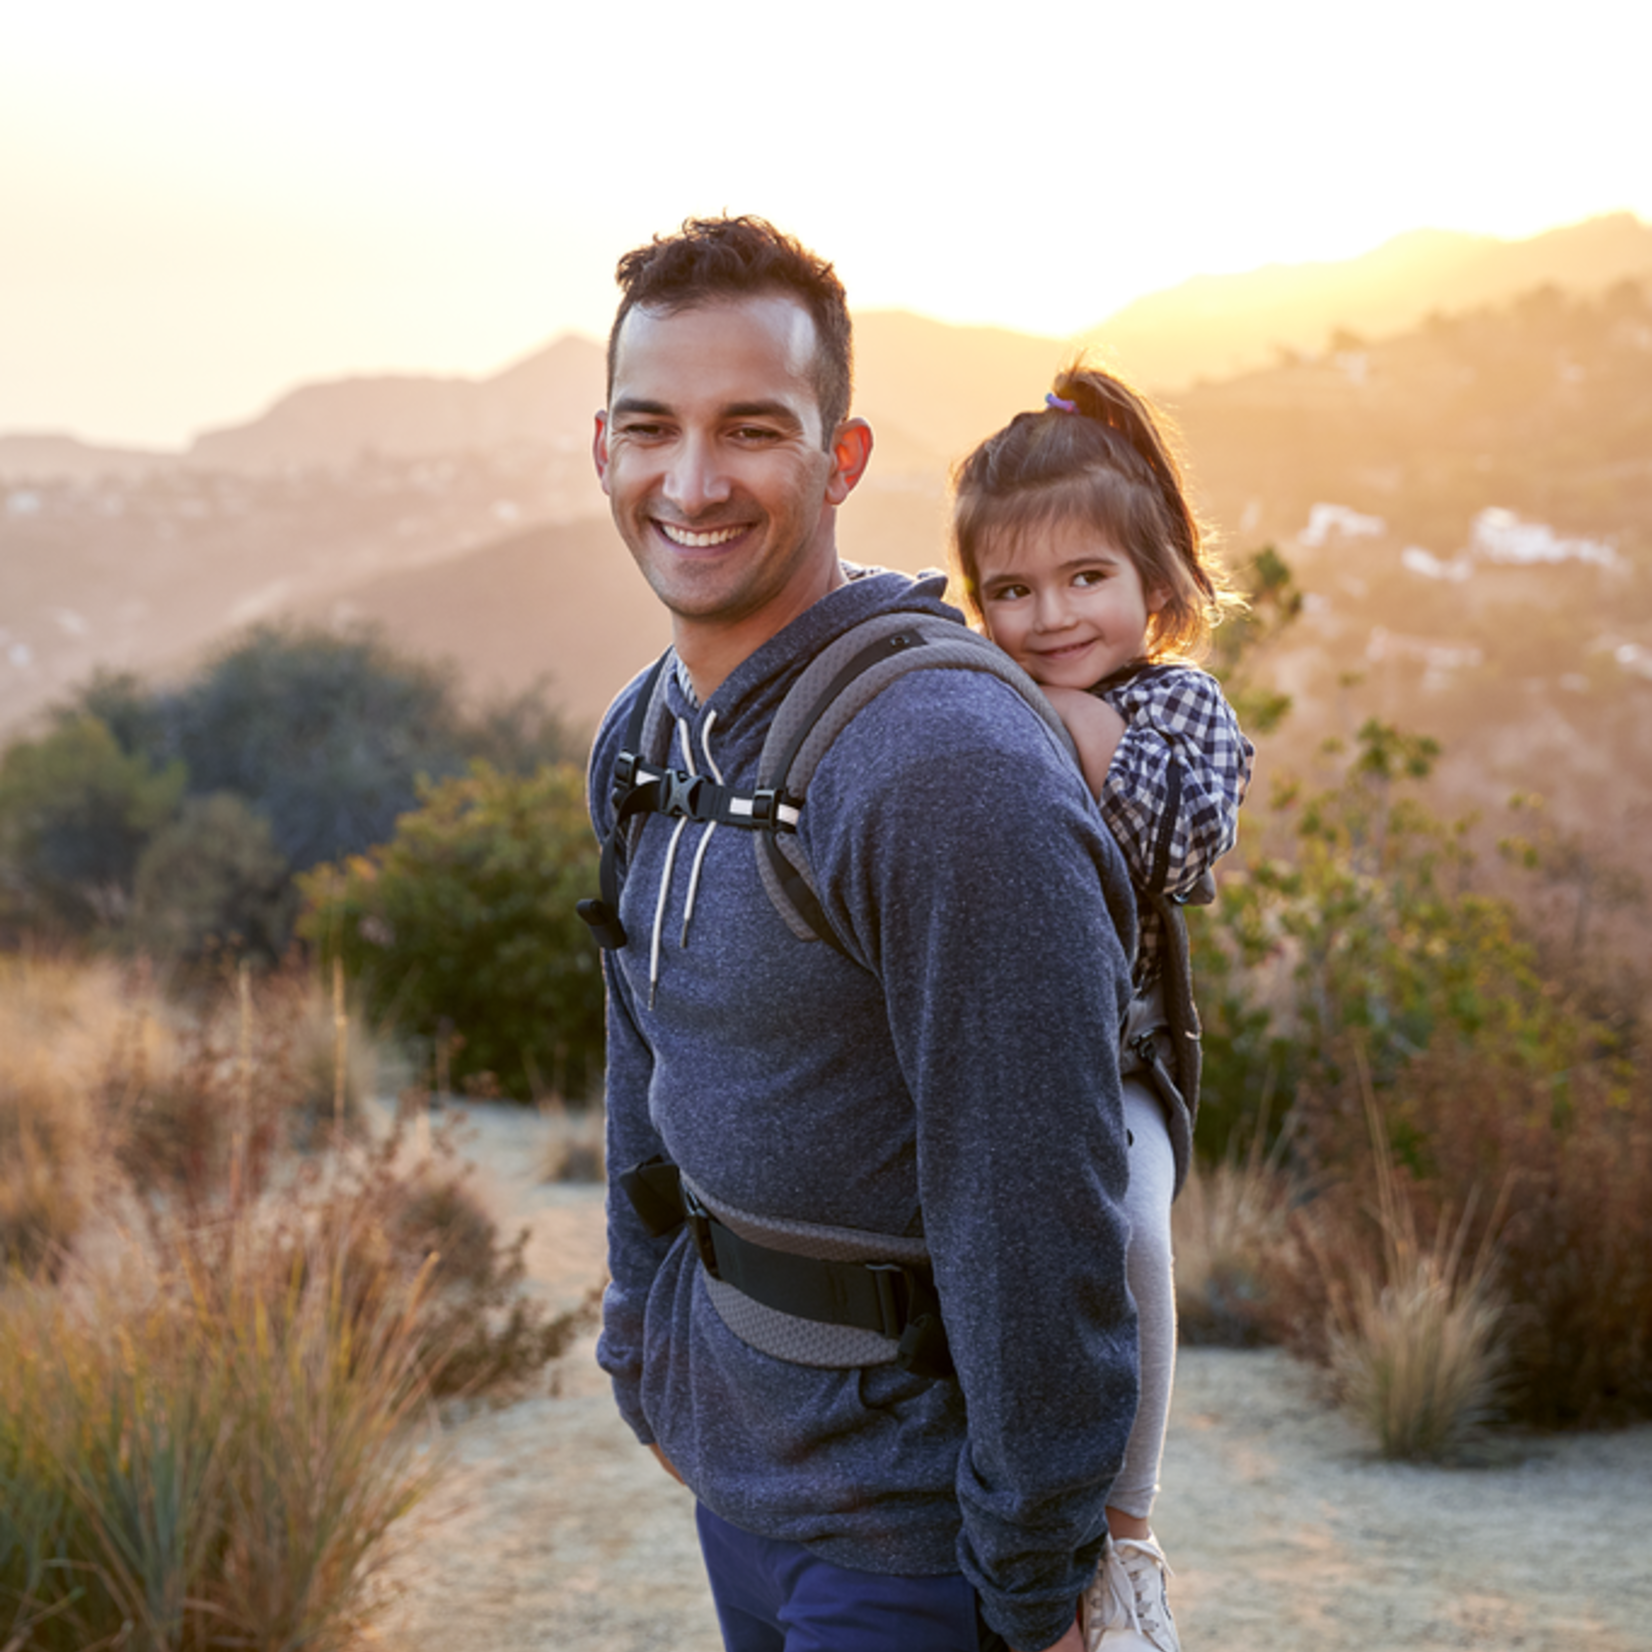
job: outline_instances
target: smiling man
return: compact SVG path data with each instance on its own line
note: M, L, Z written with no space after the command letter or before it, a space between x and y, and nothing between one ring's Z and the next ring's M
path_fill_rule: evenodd
M1135 1407L1135 1324L1123 1273L1125 1159L1117 1053L1135 915L1125 871L1076 770L1024 698L994 676L928 668L900 677L854 716L818 765L795 823L830 944L803 939L766 892L750 834L682 809L632 815L613 838L625 872L607 954L610 1267L599 1356L632 1430L698 1496L701 1539L726 1644L737 1652L895 1652L1082 1647L1074 1609L1103 1546L1105 1496L1120 1463ZM956 620L936 581L846 567L837 556L837 513L866 471L872 433L850 414L850 326L832 267L758 219L693 221L620 261L622 300L609 343L609 407L597 417L595 462L621 535L673 622L673 651L615 701L594 746L591 795L598 834L615 833L615 766L629 740L677 772L670 785L751 799L762 745L788 690L819 653L873 615ZM878 1326L835 1311L865 1286Z

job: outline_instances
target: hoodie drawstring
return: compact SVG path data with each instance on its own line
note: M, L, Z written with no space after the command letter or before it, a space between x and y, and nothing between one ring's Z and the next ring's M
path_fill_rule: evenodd
M693 913L702 864L708 847L719 822L713 821L708 824L692 862L680 942L682 948L687 949L689 928ZM701 745L706 764L715 782L719 785L724 784L723 776L710 750L709 735L718 713L714 710L708 713L701 730Z
M653 1008L658 979L663 918L669 894L678 844L690 820L685 816L678 821L669 841L663 865L650 945L649 988L649 1008ZM714 820L708 824L692 862L680 943L686 949L703 858L717 824ZM701 729L701 742L706 764L714 780L721 786L724 779L710 751L709 735L718 713L710 711ZM688 774L699 774L686 719L676 719L678 739Z

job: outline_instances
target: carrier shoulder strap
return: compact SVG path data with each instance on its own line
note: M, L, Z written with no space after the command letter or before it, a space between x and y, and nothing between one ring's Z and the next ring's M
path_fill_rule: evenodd
M759 760L758 783L801 809L819 763L855 716L896 681L919 669L959 669L979 672L1003 681L1022 697L1065 751L1077 758L1068 730L1030 677L995 645L960 622L937 615L895 612L871 617L840 636L813 660L787 694L774 719ZM821 906L813 874L794 833L760 833L754 845L760 876L776 910L800 941L821 940L856 963L864 964L837 933Z

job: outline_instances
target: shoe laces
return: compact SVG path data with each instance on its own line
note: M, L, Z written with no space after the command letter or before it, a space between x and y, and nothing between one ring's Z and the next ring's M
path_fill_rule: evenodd
M1143 1540L1124 1538L1111 1540L1108 1551L1107 1574L1115 1610L1130 1627L1167 1652L1179 1649L1179 1639L1168 1603L1166 1581L1173 1573L1157 1542L1150 1537Z

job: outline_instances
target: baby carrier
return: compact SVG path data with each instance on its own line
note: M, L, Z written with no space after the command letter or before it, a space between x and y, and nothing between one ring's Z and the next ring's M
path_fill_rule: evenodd
M954 620L918 612L875 615L841 635L812 661L786 695L764 740L755 790L743 791L671 767L651 754L669 751L663 680L670 652L655 663L634 702L612 778L613 821L601 847L601 898L580 901L578 911L605 950L627 944L618 908L631 830L649 813L751 830L761 882L781 918L800 942L822 942L863 968L866 963L831 925L796 835L810 780L832 743L860 710L911 670L939 668L981 671L1014 687L1070 755L1074 750L1066 728L1030 677L996 646ZM686 1224L706 1272L713 1301L732 1330L765 1352L813 1365L848 1366L893 1361L921 1375L951 1375L939 1305L922 1241L774 1220L731 1208L685 1179L677 1166L659 1158L625 1172L620 1179L645 1227L660 1237ZM1200 1071L1200 1046L1186 929L1178 900L1137 888L1138 901L1160 912L1166 938L1164 969L1154 992L1134 1000L1121 1035L1121 1067L1150 1081L1161 1095L1175 1154L1178 1191L1190 1159ZM1209 901L1215 890L1207 875L1191 899Z

